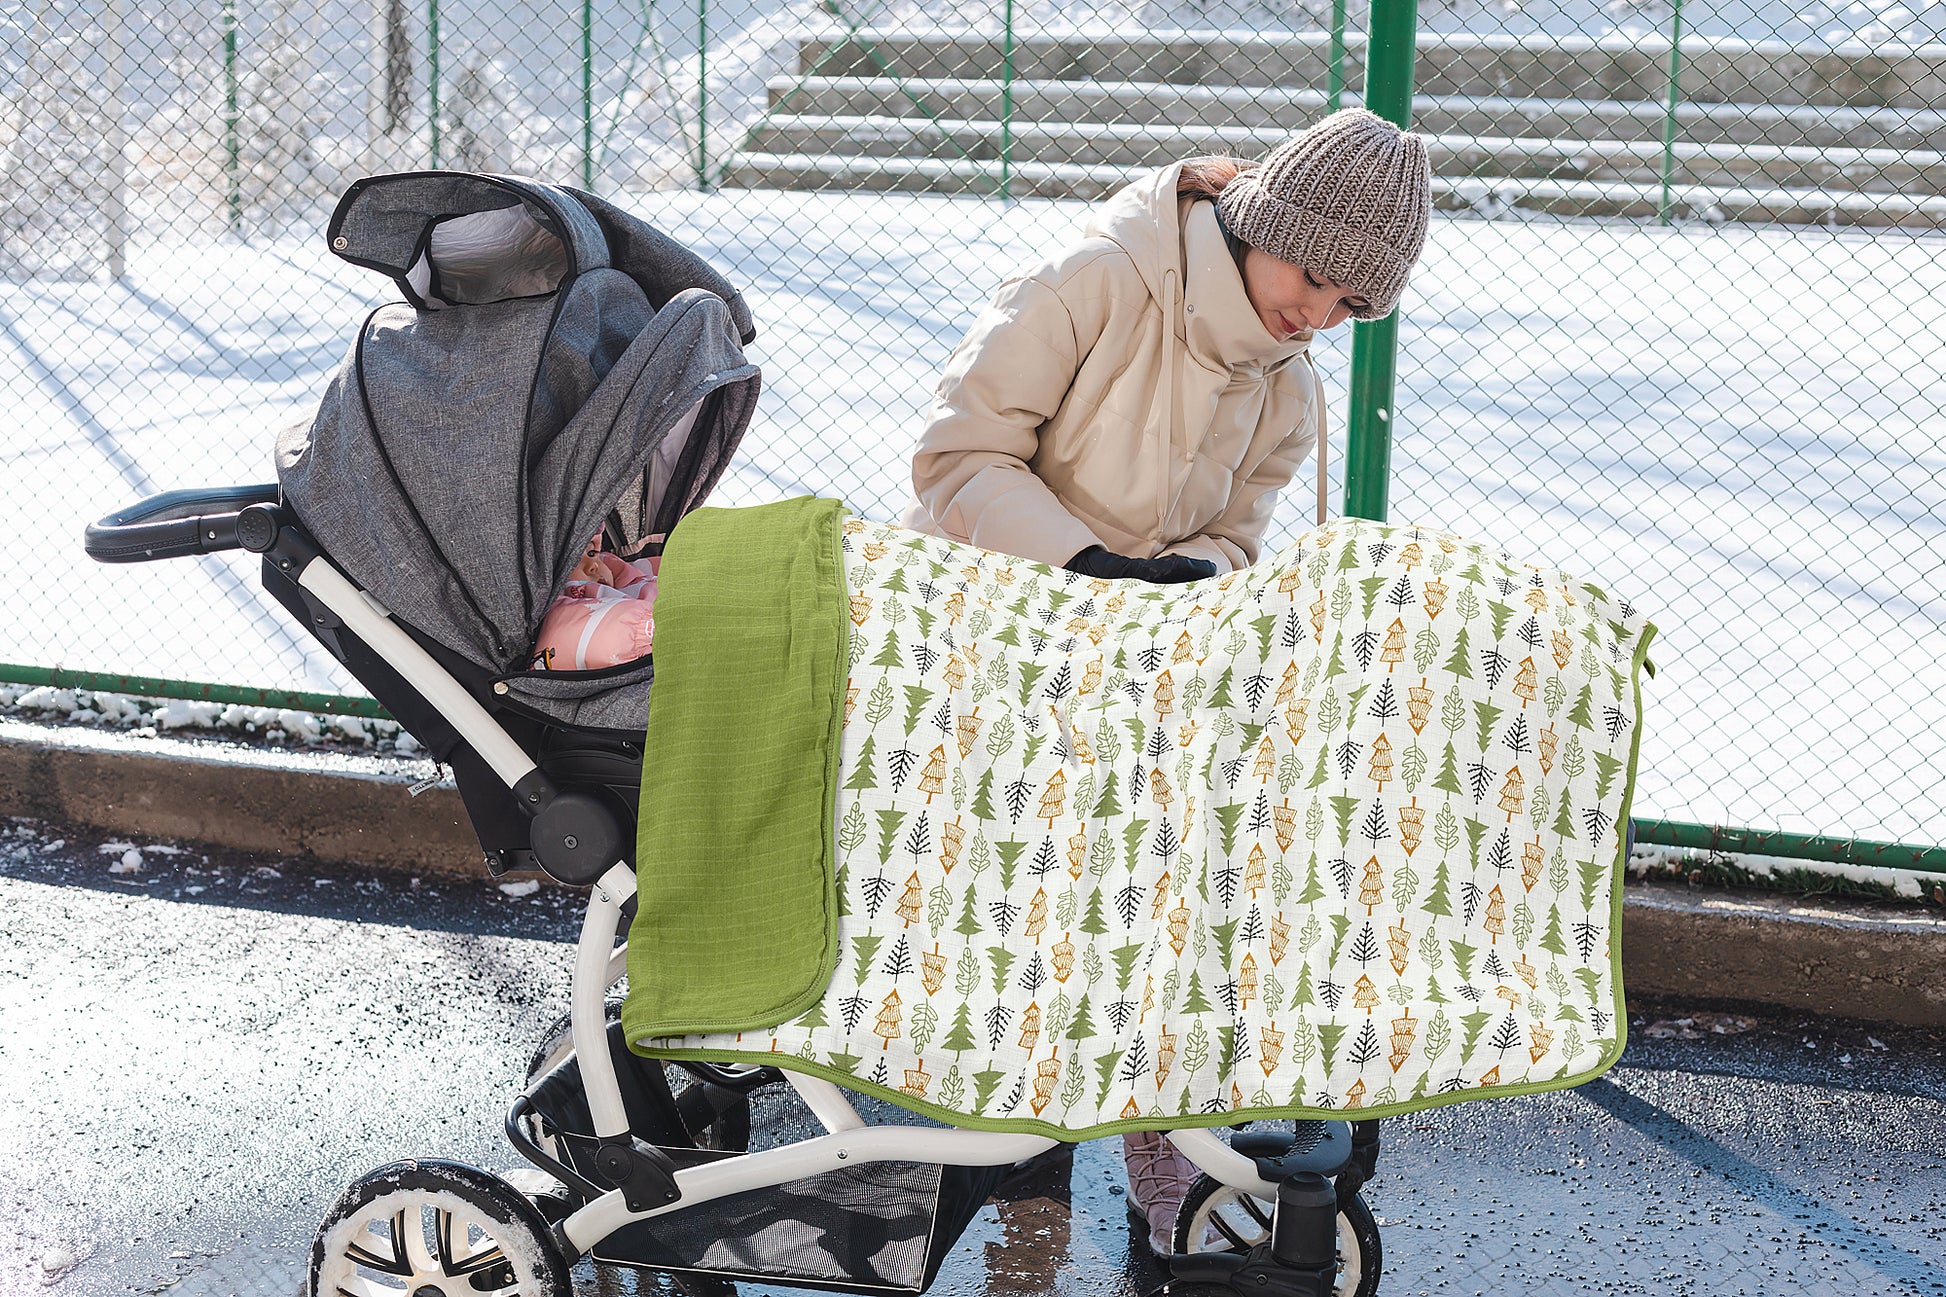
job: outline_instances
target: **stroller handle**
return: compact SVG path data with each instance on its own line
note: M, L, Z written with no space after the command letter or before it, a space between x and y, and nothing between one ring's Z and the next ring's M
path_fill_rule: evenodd
M135 563L249 547L239 533L240 519L251 506L274 504L280 496L277 483L179 490L154 495L86 526L83 544L89 557L103 563Z

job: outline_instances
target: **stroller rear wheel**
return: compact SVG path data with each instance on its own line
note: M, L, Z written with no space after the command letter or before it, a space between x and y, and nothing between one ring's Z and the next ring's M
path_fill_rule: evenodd
M396 1162L375 1170L350 1186L328 1212L313 1242L309 1276L311 1297L433 1297L573 1297L569 1271L542 1216L521 1194L495 1176L462 1163L430 1159Z
M1245 1252L1269 1238L1273 1204L1241 1192L1204 1174L1191 1185L1178 1212L1173 1244L1176 1254L1217 1251ZM1372 1297L1377 1292L1382 1258L1377 1224L1363 1198L1355 1195L1339 1204L1336 1297Z

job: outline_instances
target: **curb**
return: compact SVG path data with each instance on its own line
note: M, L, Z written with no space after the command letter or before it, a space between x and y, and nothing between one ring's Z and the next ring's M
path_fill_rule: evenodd
M266 749L242 744L33 725L0 716L0 811L131 835L192 840L252 852L466 878L481 877L480 850L455 787L443 782L414 797L406 790L425 771L425 760ZM1759 1006L1921 1027L1946 1028L1946 914L1759 893L1707 891L1682 885L1630 882L1624 887L1624 985L1631 995Z
M1706 891L1681 885L1630 882L1625 887L1624 985L1628 993L1696 1001L1743 1002L1823 1015L1946 1029L1946 917L1935 910L1866 905L1759 892Z
M0 716L0 812L105 829L119 834L198 841L248 852L367 865L384 869L452 876L481 877L481 851L456 789L445 781L415 797L407 791L425 772L428 760L286 750L228 742L34 725Z

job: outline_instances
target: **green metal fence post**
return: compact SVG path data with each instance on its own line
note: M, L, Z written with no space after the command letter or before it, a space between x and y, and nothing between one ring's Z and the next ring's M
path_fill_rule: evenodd
M1393 424L1399 312L1395 311L1382 319L1354 324L1344 510L1348 515L1382 521L1387 517L1390 456ZM1368 34L1364 101L1370 110L1401 126L1409 126L1416 55L1417 0L1372 0Z
M438 0L428 0L428 53L430 152L430 165L434 170L440 167L441 141L440 96L440 36Z
M1668 67L1667 105L1664 124L1661 180L1660 223L1665 226L1670 225L1672 212L1671 183L1674 164L1673 150L1677 127L1676 115L1679 101L1680 47L1682 32L1682 0L1673 0L1672 33Z
M581 90L582 112L582 189L592 191L594 184L592 56L592 0L583 0L581 8Z
M1004 202L1011 198L1011 166L1014 64L1015 58L1013 0L1006 0L1004 8L1001 128L1001 160L1000 196Z
M697 189L708 189L710 185L710 0L697 0Z
M241 212L240 142L239 137L240 115L237 59L238 55L237 14L235 0L222 0L221 20L224 45L224 84L225 104L223 118L228 221L232 232L240 233Z
M103 9L104 41L103 49L104 69L103 85L107 116L104 143L109 169L107 198L103 213L106 241L106 267L110 281L119 282L126 274L128 176L127 153L127 132L126 55L127 17L125 0L108 0Z
M1336 112L1342 105L1344 86L1344 67L1346 51L1347 0L1333 0L1330 24L1330 48L1327 84L1327 112Z

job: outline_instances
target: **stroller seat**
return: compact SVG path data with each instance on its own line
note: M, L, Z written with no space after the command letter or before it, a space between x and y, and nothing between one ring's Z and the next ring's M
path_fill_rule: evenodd
M714 488L749 423L760 382L740 348L756 331L739 293L701 258L641 221L586 193L513 177L423 171L358 181L341 199L326 232L334 253L393 277L405 299L368 315L311 423L281 434L276 457L286 525L305 535L479 701L557 785L587 787L632 823L653 657L592 671L529 670L529 656L540 622L592 535L627 554L655 553L659 538ZM493 870L534 866L528 815L450 720L266 556L265 584L454 776Z

